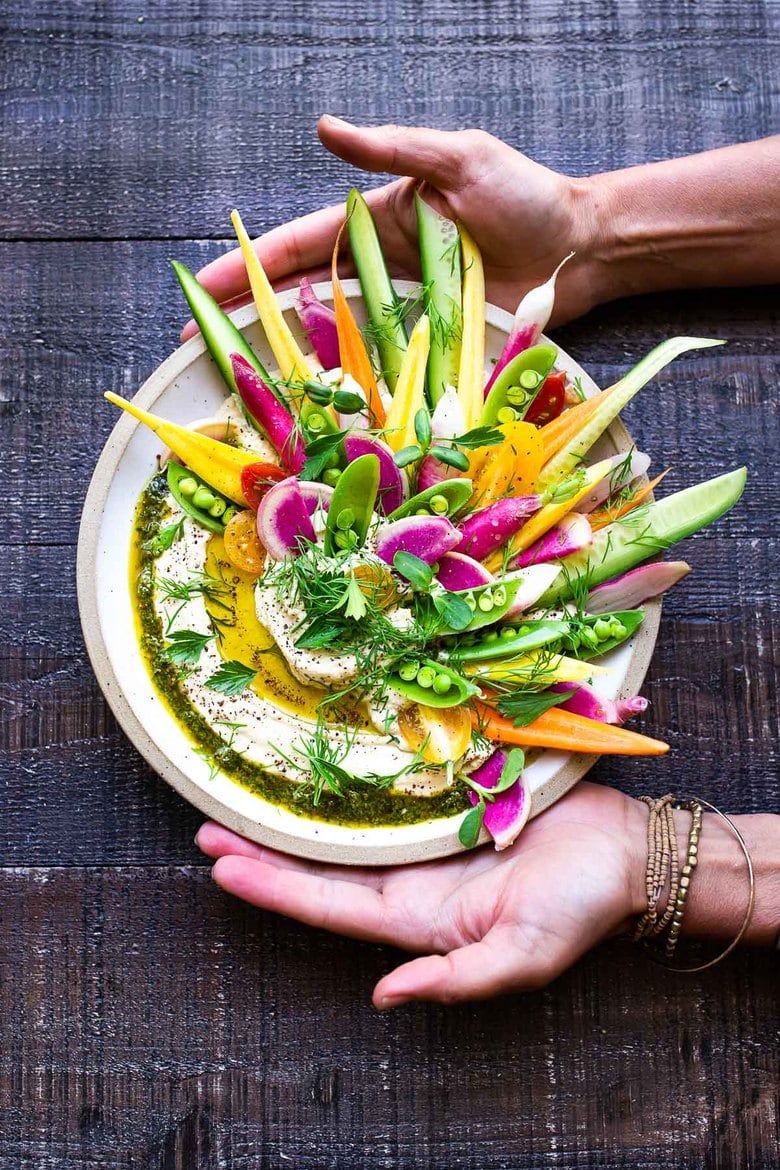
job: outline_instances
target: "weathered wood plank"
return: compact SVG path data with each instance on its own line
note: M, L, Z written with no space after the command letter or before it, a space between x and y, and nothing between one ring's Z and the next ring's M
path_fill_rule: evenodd
M663 0L637 0L605 6L544 0L519 6L509 0L476 0L466 20L452 0L382 0L367 7L362 0L290 0L282 9L236 0L214 7L191 0L180 5L62 4L13 5L5 0L0 9L5 31L0 48L4 95L0 109L0 221L5 237L154 237L222 234L232 204L255 210L248 220L257 231L344 194L353 178L318 147L313 129L318 115L326 110L366 122L432 123L447 129L476 124L497 134L544 163L577 175L757 137L773 129L773 70L779 41L770 6L758 0L726 0L715 7Z
M777 1147L774 969L766 957L745 953L716 976L685 982L654 967L625 944L604 948L543 993L449 1010L419 1007L381 1017L369 1005L370 987L398 957L388 949L350 943L243 908L212 887L204 869L37 870L0 873L1 960L0 1011L8 1030L0 1055L0 1170L150 1169L275 1170L286 1166L484 1170L513 1167L667 1170L690 1164L770 1170ZM624 988L641 987L642 994L613 994L616 965ZM745 1094L743 1109L733 1108L736 1091Z

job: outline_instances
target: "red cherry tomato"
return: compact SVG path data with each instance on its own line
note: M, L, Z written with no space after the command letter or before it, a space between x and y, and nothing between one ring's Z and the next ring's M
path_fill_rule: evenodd
M288 473L277 466L267 462L258 461L247 466L241 471L241 488L247 503L253 510L257 512L261 500L273 484L287 478Z
M540 426L552 421L561 414L564 406L565 396L566 376L564 372L556 372L548 376L525 416L525 421Z

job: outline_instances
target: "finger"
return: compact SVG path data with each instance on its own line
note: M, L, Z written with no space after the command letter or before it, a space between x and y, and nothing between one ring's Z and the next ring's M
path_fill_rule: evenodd
M259 237L252 243L271 282L296 271L323 264L329 259L339 230L345 218L345 205L341 203L312 213L277 227ZM240 249L236 248L208 264L197 273L197 279L219 303L242 294L248 287L246 268Z
M524 971L524 955L499 933L492 931L482 940L442 955L431 955L411 960L381 979L374 990L373 1001L377 1009L384 1010L415 1000L425 1000L446 1003L489 998L509 991L537 985L529 969Z
M280 292L286 289L297 287L304 276L308 278L313 284L323 281L331 281L331 269L329 264L322 266L299 271L271 282L275 291ZM221 303L220 307L228 314L232 313L252 302L252 292L246 291L240 295L228 301ZM346 257L339 261L338 268L339 276L344 280L355 276L356 270L354 264L350 258ZM199 330L197 323L191 319L185 325L181 332L180 337L182 343L197 334Z
M237 834L213 821L206 821L199 829L195 837L195 842L198 848L209 857L214 858L229 854L259 859L264 852L261 846Z
M217 861L213 869L214 880L222 889L260 908L270 910L310 925L364 940L395 943L399 945L413 945L387 910L380 891L355 881L335 880L316 871L306 871L248 857L224 856Z
M364 170L381 171L427 180L437 187L456 191L468 181L471 171L484 154L485 147L491 138L479 131L441 131L427 128L390 125L359 127L325 114L318 123L318 134L326 148L344 160Z

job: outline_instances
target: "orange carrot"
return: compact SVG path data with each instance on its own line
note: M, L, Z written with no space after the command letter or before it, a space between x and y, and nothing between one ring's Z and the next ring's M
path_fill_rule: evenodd
M579 403L565 411L557 418L540 428L540 432L544 445L544 458L546 462L556 454L585 426L597 409L620 383Z
M647 484L639 488L632 496L616 506L604 508L591 512L588 516L592 531L597 531L602 528L628 514L636 508L645 500L664 477L670 469L667 469Z
M515 727L511 719L502 716L486 704L476 702L472 715L472 722L475 729L489 739L506 744L548 748L572 752L584 752L596 754L639 755L661 755L668 751L668 744L613 725L607 724L565 711L557 707L549 709L528 725Z
M337 260L341 236L344 229L343 224L337 237L332 256L332 279L334 308L342 370L353 378L365 392L373 425L380 427L385 423L386 413L379 392L368 352L362 334L343 291L337 270Z

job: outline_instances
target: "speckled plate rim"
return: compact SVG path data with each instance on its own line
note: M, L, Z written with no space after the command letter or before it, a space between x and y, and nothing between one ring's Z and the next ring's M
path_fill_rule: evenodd
M97 463L84 503L77 551L77 593L84 640L98 683L112 711L129 740L151 766L175 790L208 817L265 846L313 860L360 865L389 865L432 859L462 851L457 836L461 815L405 826L353 828L302 817L275 806L222 776L212 782L183 770L179 762L193 747L172 714L164 708L169 725L164 736L151 734L119 681L109 647L111 636L101 619L98 566L103 544L102 529L109 494L128 447L141 424L123 414L112 431ZM531 816L535 816L567 792L599 759L593 755L546 752L543 759L527 768L526 777L531 803ZM652 657L660 621L661 602L645 604L645 618L639 633L621 652L629 658L613 696L625 696L639 691ZM207 350L199 334L182 345L149 377L133 400L140 406L149 409ZM579 376L588 396L599 389L585 371L559 347L558 365L572 377ZM486 323L505 335L511 326L511 315L494 306L487 306ZM617 420L608 430L609 441L618 449L626 449L632 441L624 425ZM242 331L258 323L255 306L247 306L231 315ZM352 301L361 302L358 281L344 281L345 292ZM296 289L279 294L280 307L286 312L292 310ZM324 301L333 300L329 282L314 286ZM402 296L417 286L399 280L396 285ZM124 578L126 587L130 531L126 532Z

